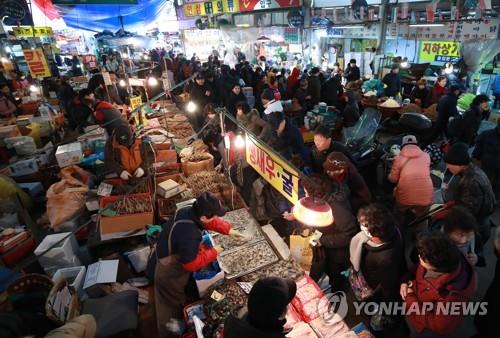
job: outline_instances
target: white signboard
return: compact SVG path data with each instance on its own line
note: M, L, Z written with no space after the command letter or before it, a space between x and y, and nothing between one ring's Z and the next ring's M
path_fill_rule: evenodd
M195 54L203 60L207 59L211 53L213 49L217 49L222 41L222 37L220 31L217 29L207 29L205 30L194 29L190 30L183 30L184 42L184 46L186 57L189 59Z

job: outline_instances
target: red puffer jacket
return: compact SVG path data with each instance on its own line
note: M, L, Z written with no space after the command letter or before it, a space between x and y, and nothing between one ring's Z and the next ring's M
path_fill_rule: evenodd
M437 277L426 277L427 270L420 264L417 267L415 279L413 282L414 293L408 294L405 300L406 315L407 319L415 329L419 332L426 330L442 335L448 335L455 331L462 321L464 317L464 308L471 299L476 290L476 276L474 270L461 254L461 261L459 267L454 271L450 273L444 273ZM455 306L459 306L459 314L453 313ZM430 304L422 304L426 302L432 304L432 309L429 310ZM427 310L423 314L423 309ZM445 313L447 309L450 313Z

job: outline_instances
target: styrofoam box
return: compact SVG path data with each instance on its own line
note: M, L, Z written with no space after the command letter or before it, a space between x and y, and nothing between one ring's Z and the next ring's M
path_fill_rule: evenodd
M79 262L78 258L75 261L78 245L75 236L69 232L47 235L34 251L34 253L38 258L39 262L44 269L58 267L62 268L63 267L75 266L75 263ZM62 239L62 238L66 238L63 241L50 250L42 256L40 255L55 243ZM71 235L67 238L64 237Z
M77 142L66 144L58 147L55 155L60 168L66 167L80 162L80 160L83 156L81 143Z
M67 279L74 278L74 279L70 286L74 287L76 291L80 294L83 292L83 284L86 272L86 266L76 266L78 267L73 267L58 269L55 273L52 279L55 282L62 278Z
M27 160L19 161L10 165L9 166L10 175L14 177L21 176L29 175L37 173L39 171L39 167L37 163L36 159L32 158Z
M148 261L150 255L151 249L149 246L147 246L145 247L128 252L123 253L128 257L128 258L133 266L135 271L139 273L146 270Z
M36 197L44 193L44 189L42 183L40 182L28 182L26 183L18 183L18 186L22 188L20 189L25 189L27 190L29 195L33 197Z

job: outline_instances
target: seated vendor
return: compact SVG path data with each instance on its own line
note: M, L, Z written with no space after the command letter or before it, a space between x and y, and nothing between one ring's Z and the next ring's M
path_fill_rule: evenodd
M281 338L285 338L284 326L286 322L286 316L288 305L295 296L297 287L293 280L276 277L269 277L258 280L251 289L248 300L248 313L242 313L238 317L231 315L226 319L224 327L224 338L252 338L256 337Z
M225 212L220 200L211 193L204 192L196 200L193 205L179 209L172 220L164 225L157 242L156 249L157 261L154 274L155 301L158 330L158 337L177 337L182 334L182 310L187 300L190 281L194 283L192 279L192 273L206 267L216 259L218 255L223 249L218 246L213 247L202 242L202 230L209 230L240 239L246 239L241 233L233 229L231 224L218 218L224 216Z
M147 150L140 138L135 138L132 131L128 125L119 125L114 131L110 138L108 138L105 149L105 161L108 171L116 173L122 180L128 180L134 177L139 178L144 176L147 167L145 162Z

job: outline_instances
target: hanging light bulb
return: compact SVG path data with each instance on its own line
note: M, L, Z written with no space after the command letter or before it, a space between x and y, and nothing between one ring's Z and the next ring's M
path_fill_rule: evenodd
M156 86L158 85L158 81L154 76L153 78L152 76L148 78L148 85L152 87Z
M230 138L228 134L224 135L224 144L226 149L230 149L231 145Z
M451 74L453 71L453 65L451 63L447 63L445 67L445 71L444 69L445 74Z
M5 63L10 62L8 61L10 60L5 57L1 57L0 61L3 63Z
M125 52L121 54L122 58L127 59L128 59L128 53L125 53Z
M316 227L326 227L331 225L334 221L332 210L329 204L323 200L309 196L301 199L296 203L292 210L294 218L301 223L307 226Z
M39 93L39 87L38 87L34 85L30 85L29 90L31 91L29 92L35 93Z
M407 59L406 57L401 61L400 66L402 68L408 68L409 66L409 64Z
M235 138L234 144L237 149L243 149L245 146L245 141L242 135L241 134L237 134Z
M196 111L197 107L195 103L191 101L189 101L186 107L186 110L190 113L194 113Z
M126 81L124 79L120 79L119 82L119 86L122 87L126 87L127 85Z

